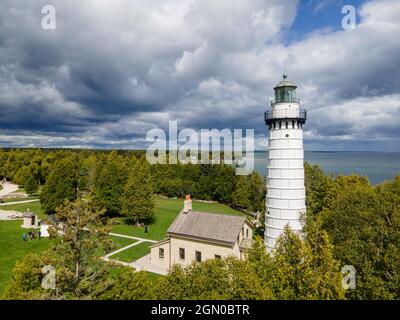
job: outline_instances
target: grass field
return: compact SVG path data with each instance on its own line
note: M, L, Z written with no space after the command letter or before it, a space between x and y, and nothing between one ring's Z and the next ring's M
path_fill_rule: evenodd
M113 232L133 236L155 240L161 240L166 236L166 232L168 228L172 223L176 217L183 208L183 199L166 199L158 197L154 215L154 219L148 228L148 233L145 233L143 227L137 227L129 224L126 218L113 218ZM242 213L222 204L214 203L208 203L193 201L193 210L216 213L238 215L244 215Z
M117 260L125 262L131 262L136 260L150 253L150 249L149 246L153 243L147 242L143 242L136 245L134 246L125 250L111 256L110 255L110 259Z
M129 245L134 243L138 241L136 240L120 237L110 236L111 240L113 241L114 245L111 251L115 251Z
M29 200L38 199L38 197L34 196L30 197L29 195L28 197L24 197L10 198L3 199L3 203L14 202L24 201Z
M30 252L38 253L47 249L50 245L50 240L46 238L32 240L28 240L27 242L22 241L22 233L29 231L20 227L23 221L20 220L16 221L0 221L0 298L4 292L4 290L11 277L12 270L16 262ZM110 237L114 244L112 251L114 251L133 243L137 241L125 238L110 236ZM105 254L99 249L99 255Z
M0 221L0 298L3 293L6 285L11 277L11 272L16 262L30 252L40 252L48 248L50 241L47 239L35 240L24 242L22 240L22 233L27 230L20 228L22 221ZM160 240L166 236L166 231L183 207L183 199L166 199L157 197L154 219L149 225L148 233L144 233L144 228L130 225L125 218L113 218L113 232L128 235L149 239ZM151 243L145 242L113 256L112 259L118 258L122 261L133 261L147 254ZM242 215L242 213L232 209L227 206L216 203L206 203L193 201L193 210L225 214ZM27 211L28 207L32 211L38 214L40 218L45 217L39 201L37 202L0 206L0 210L13 210L21 212ZM111 237L115 244L113 251L135 242L135 240L118 237ZM149 274L150 277L157 279L158 275Z
M12 210L20 212L24 212L28 210L30 211L38 214L39 218L43 218L46 217L39 201L35 202L23 203L17 204L0 206L1 211L2 210Z
M11 271L17 261L23 257L28 253L33 252L41 252L49 247L49 240L44 238L40 240L36 239L24 242L22 239L22 233L28 231L20 227L23 221L19 220L17 221L0 221L0 297L3 293L6 285L11 277Z

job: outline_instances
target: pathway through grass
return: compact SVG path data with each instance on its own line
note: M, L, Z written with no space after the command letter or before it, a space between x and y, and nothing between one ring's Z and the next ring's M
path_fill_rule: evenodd
M149 246L153 243L147 242L142 242L138 244L120 252L113 255L109 257L110 259L117 260L125 262L132 262L150 253L150 249Z

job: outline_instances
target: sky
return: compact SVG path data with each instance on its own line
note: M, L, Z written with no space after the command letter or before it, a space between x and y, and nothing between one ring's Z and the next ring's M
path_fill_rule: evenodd
M335 0L237 0L67 0L40 1L2 0L0 4L0 147L56 147L118 149L139 149L147 147L146 133L153 128L168 129L168 121L178 121L178 129L255 129L255 149L265 150L267 143L267 131L262 114L270 108L269 100L273 95L273 88L286 72L289 78L298 85L297 94L308 113L307 123L303 126L305 150L360 151L400 151L400 0L347 1ZM342 29L342 7L349 4L356 8L356 29ZM42 7L50 3L56 10L55 29L43 29Z

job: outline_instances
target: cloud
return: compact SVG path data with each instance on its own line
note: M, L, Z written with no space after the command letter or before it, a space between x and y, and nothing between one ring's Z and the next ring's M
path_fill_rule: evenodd
M147 130L157 127L166 128L169 120L177 120L180 127L190 127L195 129L254 128L256 132L256 147L263 148L267 134L262 114L268 107L268 98L273 95L272 88L285 71L299 86L298 93L309 112L309 120L305 127L306 147L321 147L321 141L328 141L329 148L334 149L344 141L349 141L348 145L365 147L365 141L384 141L375 148L383 148L400 135L397 130L400 77L400 43L397 39L400 29L400 2L393 0L370 1L361 6L359 13L361 19L355 30L327 31L322 27L295 43L285 46L285 39L297 14L298 1L258 0L234 1L189 0L141 1L108 0L76 1L54 1L57 12L57 29L49 32L41 28L41 9L45 1L18 2L6 0L0 4L0 142L3 146L65 146L139 148L144 147Z

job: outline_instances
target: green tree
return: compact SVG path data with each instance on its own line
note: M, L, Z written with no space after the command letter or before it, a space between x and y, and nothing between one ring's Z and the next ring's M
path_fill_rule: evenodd
M250 196L251 198L250 187L249 182L247 176L239 176L237 183L236 182L235 190L232 196L232 201L233 205L239 208L245 209L246 208L250 208L252 204L251 205L251 201Z
M386 183L376 188L369 185L365 180L353 178L351 187L344 188L340 191L336 191L336 197L332 199L329 209L324 213L322 226L328 233L334 245L334 253L336 258L340 260L343 265L353 265L357 272L356 290L349 290L348 297L356 299L396 299L400 298L398 289L400 284L399 280L400 238L399 234L400 226L400 203L399 199L400 179L396 179L392 182Z
M156 298L169 300L182 299L225 299L234 300L257 299L266 299L271 298L270 291L264 287L257 276L253 271L252 264L246 261L241 261L234 258L229 258L225 259L219 259L207 260L201 263L194 263L184 268L176 264L169 274L158 282L156 290Z
M77 200L73 202L65 202L63 206L57 207L57 216L60 222L49 229L52 240L52 247L47 251L39 255L31 255L22 260L14 269L11 282L6 291L5 297L9 299L94 299L102 295L112 284L112 280L109 276L110 267L100 259L99 253L108 250L111 245L108 235L110 230L102 212L97 211L90 200ZM40 286L43 276L41 270L44 265L50 265L54 267L56 272L56 288L45 290Z
M136 162L129 172L129 177L124 189L124 193L122 199L122 208L121 213L133 221L145 220L152 217L155 204L155 201L153 195L153 190L152 179L150 173L149 166L146 161L141 160Z
M42 288L41 284L43 277L42 268L46 265L52 265L52 261L47 254L29 253L17 262L12 271L12 277L5 290L5 292L2 298L8 300L22 300L45 299L50 297L48 291Z
M13 178L13 181L20 186L24 186L24 185L27 180L31 175L31 172L29 166L23 166L18 169Z
M266 247L261 237L257 236L250 251L248 253L248 261L253 265L253 269L263 285L271 289L271 291L273 286L274 268L274 264L273 266L274 261L272 257L267 252Z
M313 291L314 298L319 299L344 299L345 295L345 292L342 286L342 279L340 262L335 259L333 246L326 231L322 229L320 219L314 220L316 221L310 219L304 229L306 234L305 241L311 252L310 263L313 271L312 280L312 287L309 289Z
M97 167L94 189L96 204L105 209L112 214L119 214L121 210L121 199L124 192L124 188L127 180L128 171L124 158L113 151L108 156L105 162Z
M249 179L250 191L250 201L251 205L249 209L253 211L265 212L265 197L266 189L264 186L263 180L261 176L256 172L252 172L248 178Z
M307 241L301 240L300 236L286 226L284 231L277 241L274 254L274 268L273 281L274 293L278 299L340 299L345 296L341 287L341 276L338 262L333 258L332 247L326 234L322 231L310 228Z
M100 299L113 300L147 300L154 299L155 294L154 290L155 286L153 282L149 278L147 273L143 271L138 272L134 270L130 267L121 267L117 269L118 273L117 277L114 277L114 281L110 288L105 291L100 297Z
M40 195L40 199L42 207L47 214L51 214L55 213L57 207L61 205L66 200L72 201L76 199L78 194L78 190L77 169L73 162L67 158L55 162Z
M39 186L37 180L32 176L28 178L25 183L25 190L28 195L32 195L36 192L37 192Z
M231 203L232 199L232 193L234 192L235 184L235 170L232 166L220 164L222 165L215 165L216 173L213 180L214 186L214 197L213 195L214 200L225 203Z
M324 173L318 165L311 166L306 162L304 163L305 173L306 202L307 208L307 214L315 215L322 211L328 191L332 184L332 180L327 176Z

